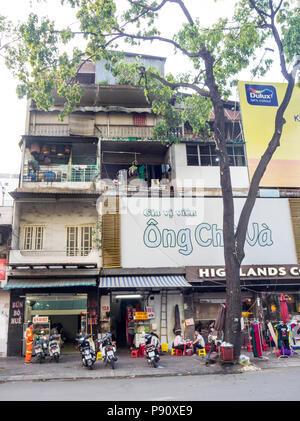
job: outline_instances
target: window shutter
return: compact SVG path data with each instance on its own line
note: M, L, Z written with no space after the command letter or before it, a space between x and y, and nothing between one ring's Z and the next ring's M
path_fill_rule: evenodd
M292 221L293 230L294 234L294 238L297 256L298 263L300 263L300 199L296 198L292 198L294 199L289 199L290 208Z
M106 208L106 213L102 217L102 241L103 263L103 268L114 268L121 267L121 250L120 225L119 202L119 197L111 197L113 198L108 198L104 204Z

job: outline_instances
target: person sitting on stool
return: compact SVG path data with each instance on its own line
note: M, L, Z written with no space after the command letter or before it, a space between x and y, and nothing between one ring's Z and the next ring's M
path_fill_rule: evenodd
M184 351L184 347L185 341L182 334L180 330L176 330L178 331L175 331L176 336L175 337L173 345L173 348L182 350L183 351Z
M202 349L205 347L205 343L204 339L200 333L200 331L199 330L195 330L194 336L194 340L192 344L193 348L193 355L196 355L198 349Z

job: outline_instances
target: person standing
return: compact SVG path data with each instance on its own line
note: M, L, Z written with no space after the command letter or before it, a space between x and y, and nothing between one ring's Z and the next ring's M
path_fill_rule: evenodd
M26 348L25 363L23 364L30 364L32 355L33 343L34 338L33 337L33 323L29 321L28 326L26 332Z

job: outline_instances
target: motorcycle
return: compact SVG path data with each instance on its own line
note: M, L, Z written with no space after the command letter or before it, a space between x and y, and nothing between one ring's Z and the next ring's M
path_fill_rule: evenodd
M156 368L158 367L158 363L160 359L159 354L159 342L158 338L154 335L150 334L146 334L148 335L145 335L146 355L147 361L150 365L151 363L153 367Z
M42 363L43 359L44 361L46 356L47 355L48 345L48 340L46 336L43 335L45 334L40 334L35 338L34 349L36 358L39 363Z
M95 345L92 337L89 333L89 335L85 335L84 337L78 338L76 340L78 343L78 348L81 355L83 365L89 368L90 369L92 369L94 364L96 360L96 354Z
M59 362L60 354L60 345L59 336L55 334L54 334L49 337L48 351L49 349L49 356L53 358L57 363Z
M115 367L115 363L118 359L116 355L116 347L113 345L112 340L112 336L110 332L109 332L105 334L105 336L101 339L100 344L101 357L106 364L110 364L112 369L116 368Z

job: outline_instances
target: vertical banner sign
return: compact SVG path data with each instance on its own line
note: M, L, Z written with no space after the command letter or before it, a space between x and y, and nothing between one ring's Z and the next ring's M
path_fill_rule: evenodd
M238 87L240 100L241 114L246 145L248 165L250 178L252 177L260 159L267 147L273 135L275 128L275 121L276 113L284 97L287 87L286 83L258 83L240 81ZM284 124L279 146L274 154L272 159L269 164L260 184L261 187L300 187L300 88L295 85L290 102L284 114L285 124Z
M6 279L6 259L0 259L0 281Z
M24 321L25 299L24 297L20 297L19 295L14 295L12 292L10 302L9 327L8 332L8 341L7 356L21 356L22 354L23 325Z

